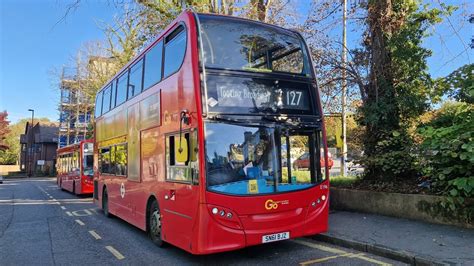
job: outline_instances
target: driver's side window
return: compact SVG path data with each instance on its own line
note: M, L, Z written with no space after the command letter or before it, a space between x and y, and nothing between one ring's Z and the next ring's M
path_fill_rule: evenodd
M166 136L166 180L169 181L182 182L198 184L198 165L197 132L195 131L179 134L179 133Z

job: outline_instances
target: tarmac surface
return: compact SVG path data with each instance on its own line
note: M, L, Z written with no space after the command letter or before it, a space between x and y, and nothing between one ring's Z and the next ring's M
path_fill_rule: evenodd
M55 183L55 178L33 178L29 179L7 179L0 187L0 265L58 265L67 264L148 265L152 264L169 265L211 264L216 265L310 265L314 264L363 265L404 265L404 263L352 249L341 247L307 238L301 238L257 246L235 251L203 256L195 256L175 247L158 248L148 238L146 233L117 218L108 219L93 203L90 197L78 197L69 193L59 190Z

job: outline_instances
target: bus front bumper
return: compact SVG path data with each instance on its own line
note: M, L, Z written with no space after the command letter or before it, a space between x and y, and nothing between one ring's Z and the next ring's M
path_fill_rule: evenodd
M206 204L200 204L201 218L198 232L190 252L194 254L206 254L229 251L251 246L288 239L317 234L327 231L328 225L328 203L326 202L317 207L311 206L294 210L291 211L296 213L294 219L288 219L268 217L258 215L262 222L256 221L255 215L242 215L232 216L236 222L229 222L233 219L226 218L228 213L233 211L226 208L221 208L217 214L212 213L213 206ZM220 210L224 210L225 214L222 216ZM288 215L285 213L283 217Z

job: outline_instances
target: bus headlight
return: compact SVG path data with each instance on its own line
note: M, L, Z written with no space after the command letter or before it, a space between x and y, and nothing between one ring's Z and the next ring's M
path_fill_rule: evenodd
M214 215L218 213L218 209L217 208L213 208L212 211L212 212Z

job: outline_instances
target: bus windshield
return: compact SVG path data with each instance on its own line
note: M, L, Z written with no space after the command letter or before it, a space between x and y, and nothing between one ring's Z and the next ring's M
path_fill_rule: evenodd
M276 72L296 74L306 76L311 76L308 57L302 40L296 33L286 30L256 22L233 19L200 14L199 16L201 27L205 67L212 68L238 70L260 72Z
M209 190L229 194L247 195L272 193L297 190L311 187L316 183L315 172L310 169L321 169L313 163L304 167L295 167L299 165L295 161L304 154L308 154L312 162L320 162L315 158L316 154L310 150L317 150L314 145L314 134L301 131L286 131L282 128L278 128L262 126L245 126L221 123L206 122L206 150L207 184Z
M93 143L84 143L83 154L83 171L84 175L91 176L93 176Z

